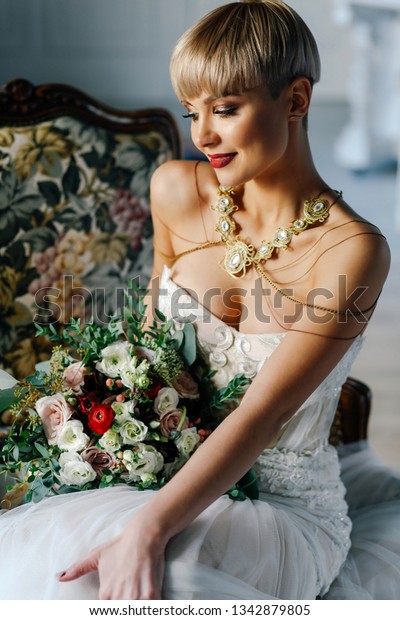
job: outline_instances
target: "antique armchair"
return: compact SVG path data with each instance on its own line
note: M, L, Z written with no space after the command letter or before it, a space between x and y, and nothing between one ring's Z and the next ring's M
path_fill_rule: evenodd
M106 320L119 307L123 290L130 277L140 276L142 285L147 284L152 262L152 226L149 209L149 180L154 169L164 161L180 157L180 142L177 127L171 115L163 109L151 109L128 112L110 108L69 85L47 84L35 86L23 78L7 82L0 94L0 366L19 379L31 373L36 363L49 357L50 345L45 338L35 338L33 321L65 323L71 316Z
M349 377L343 386L340 397L335 417L332 424L329 438L330 444L337 447L344 444L348 444L367 439L368 422L370 413L372 400L371 391L367 385L356 379Z

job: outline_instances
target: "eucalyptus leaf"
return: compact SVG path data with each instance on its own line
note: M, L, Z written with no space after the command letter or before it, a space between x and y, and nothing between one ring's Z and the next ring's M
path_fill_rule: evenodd
M171 344L174 346L175 350L180 350L178 349L182 346L184 339L184 335L183 330L177 330L173 335L170 340Z
M30 491L32 495L32 500L35 504L36 503L40 502L42 499L48 495L48 490L44 484L43 483L42 479L39 475L31 486Z
M0 413L1 413L8 409L13 405L17 403L21 399L16 397L14 392L14 388L4 389L0 390Z
M184 337L183 344L179 351L182 356L188 365L191 366L195 362L197 354L196 343L196 334L193 325L190 323L185 323L183 330Z
M26 382L30 383L32 386L39 387L45 387L47 384L47 375L45 371L41 370L36 370L34 374L25 378Z
M39 443L35 442L34 445L34 446L39 453L45 458L49 458L50 456L50 455L47 449Z

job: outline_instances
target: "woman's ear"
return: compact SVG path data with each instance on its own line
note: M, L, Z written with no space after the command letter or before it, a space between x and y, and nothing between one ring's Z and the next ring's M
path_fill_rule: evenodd
M308 78L304 77L299 77L294 79L289 86L289 101L288 120L293 121L297 121L307 116L308 110L310 105L312 90L311 84Z

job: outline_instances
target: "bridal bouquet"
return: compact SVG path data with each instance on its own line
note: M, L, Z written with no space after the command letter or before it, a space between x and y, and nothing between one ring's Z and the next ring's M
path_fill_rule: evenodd
M221 410L244 391L247 381L243 376L237 376L223 389L214 388L211 379L212 374L199 357L194 327L189 322L179 329L157 310L157 321L147 328L144 321L145 307L141 297L134 304L130 295L130 308L125 308L123 320L113 319L104 327L90 322L83 326L79 320L73 320L59 335L53 326L37 326L37 335L46 335L58 343L48 364L12 388L0 391L0 407L10 406L14 421L1 455L0 472L17 475L27 488L26 500L36 502L49 495L103 487L123 483L142 489L161 487L178 471L219 423ZM230 490L231 497L241 499L242 491L239 486Z

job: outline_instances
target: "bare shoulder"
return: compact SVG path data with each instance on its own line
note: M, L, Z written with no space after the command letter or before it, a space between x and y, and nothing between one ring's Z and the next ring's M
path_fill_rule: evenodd
M161 216L163 213L167 212L170 219L176 212L180 217L197 209L198 201L210 191L211 187L215 189L217 184L215 175L207 162L172 160L161 165L154 173L151 180L151 201L152 211Z
M207 162L183 161L172 160L163 164L153 173L150 190L151 208L154 231L154 245L155 253L154 266L155 272L160 271L162 264L189 248L194 243L200 243L206 240L201 237L203 233L201 210L207 202L208 194L215 193L217 185L215 174Z
M353 289L364 288L363 301L363 306L367 307L375 302L384 284L390 268L390 250L386 239L380 230L376 226L365 220L349 209L344 208L338 215L329 233L325 237L321 247L321 252L316 265L315 276L315 286L322 286L327 283L333 292L345 278L347 286Z

